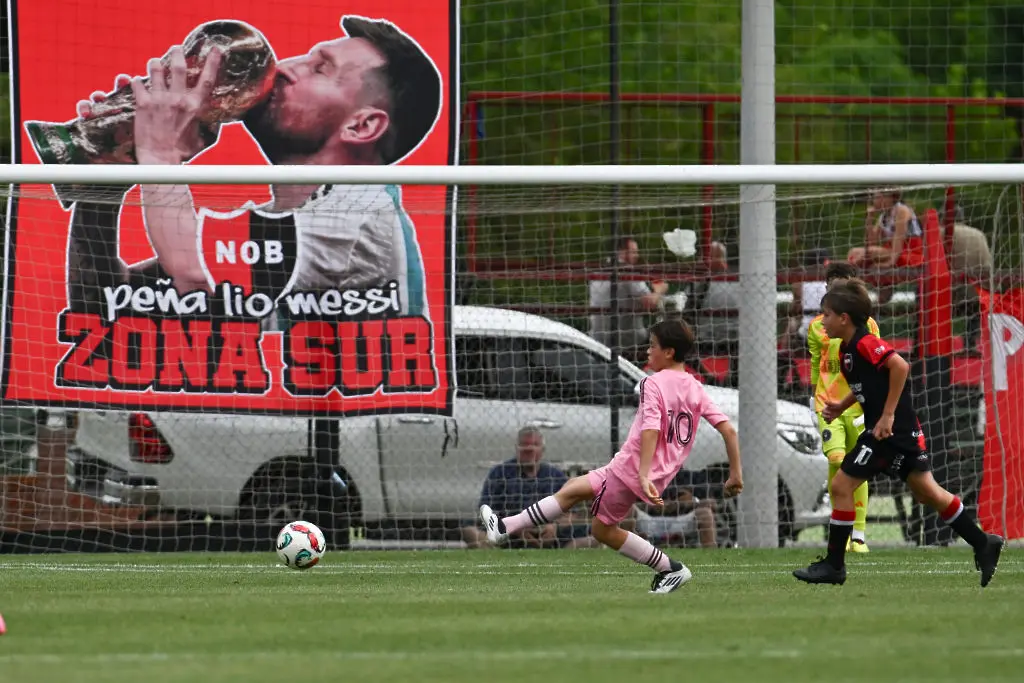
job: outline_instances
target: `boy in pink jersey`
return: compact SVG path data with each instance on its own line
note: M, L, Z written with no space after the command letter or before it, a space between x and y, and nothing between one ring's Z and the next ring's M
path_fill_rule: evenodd
M552 522L581 501L591 501L592 537L656 572L650 593L669 593L684 585L693 575L682 563L671 559L643 538L618 526L638 500L662 507L661 492L671 483L689 455L698 424L702 417L718 430L725 442L731 472L725 486L726 495L733 496L742 492L742 475L738 438L735 429L707 395L702 385L685 370L684 360L693 348L694 336L686 324L675 319L656 323L650 330L649 363L655 373L640 383L640 404L627 438L621 449L607 465L569 481L557 493L529 506L517 515L499 518L487 504L480 507L480 514L490 542L497 545L510 533Z

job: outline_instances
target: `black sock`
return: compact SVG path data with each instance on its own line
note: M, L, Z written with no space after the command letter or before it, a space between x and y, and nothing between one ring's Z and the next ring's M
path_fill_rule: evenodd
M826 560L834 569L840 569L844 566L846 547L852 533L855 514L854 511L833 510L829 527L828 542Z
M941 514L944 521L962 538L976 550L982 550L987 544L988 538L986 533L979 527L971 514L963 505L959 497L954 497L950 504Z

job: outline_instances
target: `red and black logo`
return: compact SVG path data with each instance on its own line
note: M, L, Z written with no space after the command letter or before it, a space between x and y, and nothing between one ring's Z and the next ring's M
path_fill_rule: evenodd
M292 214L277 218L267 217L252 211L244 211L233 217L203 215L202 236L202 255L205 266L212 279L215 290L219 292L223 282L242 288L245 295L260 293L274 301L283 293L291 278L296 264L297 252L296 226Z

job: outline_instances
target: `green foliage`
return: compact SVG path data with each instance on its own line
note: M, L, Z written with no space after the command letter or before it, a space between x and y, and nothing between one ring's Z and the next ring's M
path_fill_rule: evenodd
M777 86L778 94L928 97L998 95L1021 88L1021 78L1009 79L1013 64L1024 65L1011 51L1024 52L1024 10L1012 10L977 0L954 0L939 8L930 0L912 0L894 8L889 3L789 0L776 2ZM608 16L606 0L464 0L462 77L465 92L495 90L607 93L610 83ZM637 0L620 3L621 86L624 93L739 93L741 56L740 0L710 3ZM778 161L825 163L946 161L944 110L933 107L779 105ZM599 104L538 106L509 103L487 107L482 163L605 163L609 157L607 107ZM700 113L695 106L626 106L623 137L629 140L629 163L693 163L700 160ZM996 106L984 111L959 111L958 161L1002 160L1016 141L1014 123ZM720 105L718 160L728 163L738 162L738 105ZM802 118L799 150L792 119ZM1021 36L1009 35L1014 20ZM868 146L867 117L872 117Z
M780 95L809 95L907 97L1024 96L1024 9L982 0L909 0L896 4L874 0L779 0L776 4L776 89ZM462 76L465 93L486 90L587 92L606 93L609 87L608 13L606 0L463 0ZM780 163L902 163L947 161L947 114L954 116L956 131L953 160L960 162L998 162L1017 157L1021 145L1013 110L1001 106L967 107L872 105L782 104L777 107L777 158ZM704 3L694 0L622 0L620 14L621 89L625 93L740 93L741 0ZM609 108L605 103L549 103L545 106L510 102L484 106L476 164L595 164L609 161ZM605 211L481 216L478 221L478 254L564 262L602 256L610 224ZM702 111L695 105L624 104L622 112L622 162L652 164L702 162ZM862 239L863 199L780 206L780 249L819 244L839 253ZM700 228L700 211L693 209L625 211L623 230L640 236L642 245L658 248L661 233L676 227ZM715 105L715 159L722 164L739 162L739 104ZM581 286L575 290L514 282L494 287L495 295L534 301L584 299ZM738 223L735 206L716 210L714 231L727 237ZM943 191L916 193L917 210L942 207ZM971 211L973 223L984 230L995 209L982 201ZM790 228L799 221L803 235Z

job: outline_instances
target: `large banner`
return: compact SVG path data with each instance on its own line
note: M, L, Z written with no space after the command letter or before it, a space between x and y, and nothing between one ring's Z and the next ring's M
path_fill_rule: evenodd
M979 498L979 521L987 531L1001 534L1006 533L1008 538L1024 538L1024 442L1020 439L1024 428L1024 408L1020 402L1024 392L1024 289L1018 288L1002 293L979 290L982 307L982 330L981 341L985 371L984 378L986 416L983 478Z
M3 318L3 399L53 406L323 415L394 412L452 412L451 318L453 297L453 195L443 187L308 185L272 186L21 186L9 207ZM190 0L152 6L132 0L10 0L14 159L25 164L229 164L324 165L455 164L457 146L457 0L272 0L224 3Z

